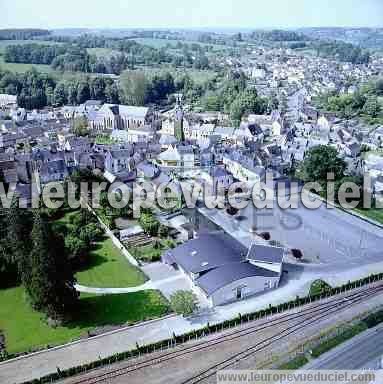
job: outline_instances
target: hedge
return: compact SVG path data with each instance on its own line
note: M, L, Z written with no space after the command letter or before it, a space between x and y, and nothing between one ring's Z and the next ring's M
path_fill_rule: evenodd
M198 338L230 328L232 328L240 324L249 322L263 318L276 313L280 313L294 308L348 291L374 282L383 280L383 273L379 273L348 283L338 287L333 288L327 292L318 295L302 297L297 296L294 300L274 306L270 305L267 309L263 309L252 313L244 314L240 314L235 318L212 325L208 324L203 328L180 335L173 334L172 338L143 346L136 345L136 349L120 353L89 363L50 374L41 378L24 382L23 384L43 384L69 377L77 374L86 372L90 370L108 365L144 354L152 353L161 349L166 349L177 344L184 343L193 338ZM371 325L377 320L371 316L368 321ZM378 318L383 320L383 310Z

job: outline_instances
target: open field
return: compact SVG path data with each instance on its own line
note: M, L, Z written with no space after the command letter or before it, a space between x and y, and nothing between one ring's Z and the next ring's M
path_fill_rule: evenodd
M26 296L22 287L0 290L0 328L4 333L6 341L6 348L9 353L15 353L43 347L62 344L81 337L87 337L87 332L94 328L109 325L122 325L128 323L133 323L164 315L168 309L167 303L160 293L156 291L147 291L129 294L99 296L86 294L81 295L79 303L79 309L73 320L64 326L53 328L46 323L42 314L31 309L27 301Z
M146 280L145 275L138 269L130 264L114 245L111 240L105 238L104 241L97 243L94 248L89 254L90 260L87 266L82 271L75 273L79 284L92 287L109 288L129 287L143 284Z
M109 48L87 48L87 52L92 55L94 55L98 57L108 57L112 55L113 54L117 54L121 52L119 52Z
M3 54L6 46L11 45L29 44L31 43L40 44L51 45L58 44L62 44L58 42L39 40L0 40L0 54Z
M382 224L383 224L383 209L381 208L371 208L369 209L355 209L358 213L366 217L376 221Z
M48 65L40 64L36 64L14 63L8 63L4 62L4 58L0 54L0 69L7 70L19 73L23 73L35 67L38 71L46 73L50 73L54 72L52 68Z
M48 65L38 64L12 63L8 63L4 62L3 54L6 46L11 45L28 44L32 43L41 44L51 45L56 44L62 44L54 42L41 40L0 40L0 68L3 69L12 71L20 73L23 73L29 70L33 67L40 71L40 72L49 73L53 72L52 68Z
M162 39L150 38L135 38L134 40L139 43L141 44L150 46L158 49L161 48L165 47L169 44L171 47L176 48L178 42L179 43L192 45L190 44L198 44L202 46L211 46L216 50L224 50L228 48L227 46L223 45L204 43L195 41L187 40Z
M17 287L8 289L0 290L0 334L4 333L6 341L6 348L9 353L15 353L52 345L62 344L78 338L87 336L87 332L95 328L108 325L120 325L137 322L161 316L168 312L168 303L158 291L150 290L133 293L117 295L99 295L81 294L78 308L69 323L55 328L49 326L46 322L43 314L35 311L30 307L23 288ZM94 249L90 253L90 261L84 269L76 274L79 283L96 287L127 287L143 284L146 280L146 276L138 269L130 264L113 244L110 239L106 238L95 245ZM73 211L67 213L55 222L70 227L70 218L79 212Z
M153 67L138 67L137 70L144 72L148 77L153 76L156 74L160 74L166 72L170 72L175 78L180 77L184 75L188 75L197 83L202 83L206 81L215 77L216 73L211 70L200 70L189 68L176 68L169 66L163 65L165 66Z
M117 248L113 244L109 238L105 237L95 244L89 254L89 262L77 272L75 276L79 284L90 287L109 288L131 287L143 284L147 279L145 275L137 268L130 264ZM78 211L72 211L64 214L60 219L56 220L56 223L63 225L69 229L73 226L70 222L71 217L78 214Z

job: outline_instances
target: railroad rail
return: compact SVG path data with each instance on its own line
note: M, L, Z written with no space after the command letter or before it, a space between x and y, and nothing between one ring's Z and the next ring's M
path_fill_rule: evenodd
M247 358L252 354L265 348L275 342L298 331L316 322L341 309L345 309L360 302L383 292L383 286L377 286L368 288L348 295L340 298L336 298L329 300L324 303L319 303L314 307L301 310L299 313L292 313L283 315L256 325L249 326L245 328L229 332L210 340L205 340L190 346L185 346L178 350L174 350L157 357L148 358L143 361L129 364L94 376L81 379L74 379L70 384L93 384L100 383L135 372L147 367L158 365L171 360L215 347L220 344L244 337L266 329L296 320L297 324L257 343L246 349L227 358L182 382L181 384L198 383L214 375L217 371L228 367L240 360Z

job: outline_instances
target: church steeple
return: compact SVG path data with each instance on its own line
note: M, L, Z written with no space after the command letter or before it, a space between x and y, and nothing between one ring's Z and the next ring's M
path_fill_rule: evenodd
M181 95L177 95L176 111L175 116L176 114L176 129L175 131L176 137L181 143L185 142L184 125L184 112L181 99Z

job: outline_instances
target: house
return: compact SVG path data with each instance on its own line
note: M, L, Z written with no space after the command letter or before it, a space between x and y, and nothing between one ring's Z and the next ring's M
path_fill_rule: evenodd
M212 189L213 193L224 190L228 190L231 185L232 185L233 181L233 177L231 173L227 172L224 168L220 167L214 167L208 172L203 172L201 176L204 180Z
M222 161L228 171L232 174L234 178L242 182L246 182L249 187L253 187L257 183L264 179L265 172L265 168L262 166L256 164L254 160L244 155L239 152L234 151L223 155Z
M235 128L233 127L231 127L217 126L214 131L214 135L218 135L222 141L228 141L233 140Z
M13 107L17 107L17 96L8 94L0 94L0 108Z
M162 134L160 138L159 143L160 144L162 149L166 149L170 147L171 145L175 145L177 143L177 139L174 136L166 134Z
M165 167L193 168L195 164L195 158L193 148L190 146L178 145L180 146L171 145L167 150L161 153L157 157L157 161L160 166Z
M45 184L56 181L61 181L65 179L69 174L64 160L60 159L42 163L35 171L36 179L40 181L41 184Z
M118 149L116 150L107 151L105 155L105 170L115 175L123 171L130 171L134 168L134 163L132 157L132 149Z
M223 233L215 233L213 234L204 234L195 239L190 240L175 248L167 251L162 256L162 261L182 271L190 280L192 288L197 294L202 295L208 300L211 306L218 306L246 298L278 287L281 275L284 250L280 248L265 246L261 249L254 245L249 250L234 239Z
M145 161L138 163L136 168L137 170L137 176L146 180L152 180L157 177L160 173L161 172L159 168L156 165L146 161Z

